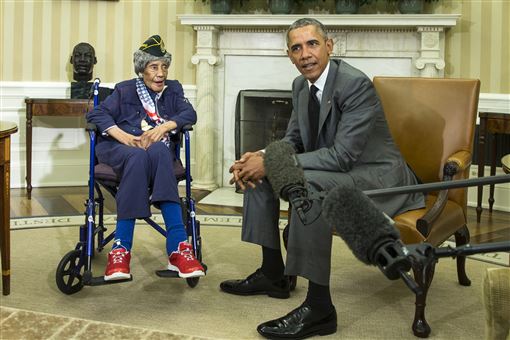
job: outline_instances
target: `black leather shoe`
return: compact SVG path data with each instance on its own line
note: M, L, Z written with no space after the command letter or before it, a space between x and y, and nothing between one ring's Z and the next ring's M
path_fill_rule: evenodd
M296 287L297 283L297 276L293 275L289 276L286 277L290 280L289 281L290 291L294 291Z
M266 294L271 297L285 299L290 297L289 281L287 277L274 281L267 278L260 269L259 269L245 279L239 280L228 280L221 283L220 287L224 292L237 295L261 295Z
M314 314L313 310L308 305L304 304L280 318L260 324L257 328L257 331L263 336L270 339L302 339L316 335L327 335L335 333L337 329L337 317L335 308L334 310L324 317L320 317Z

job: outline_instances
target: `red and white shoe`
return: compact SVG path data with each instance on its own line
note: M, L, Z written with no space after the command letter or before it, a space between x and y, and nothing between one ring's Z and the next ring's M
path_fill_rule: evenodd
M130 266L131 253L123 248L117 248L108 253L108 260L105 272L104 279L106 281L115 280L130 279L131 277L130 270Z
M205 272L203 267L200 262L196 259L194 255L192 246L187 242L179 242L178 250L171 253L169 259L168 270L177 271L180 278L188 278L204 276Z

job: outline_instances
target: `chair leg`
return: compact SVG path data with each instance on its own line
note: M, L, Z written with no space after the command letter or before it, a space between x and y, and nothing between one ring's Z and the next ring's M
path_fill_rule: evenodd
M435 267L437 260L433 260L425 264L416 264L413 268L415 280L423 291L420 295L416 294L415 307L415 315L412 327L414 335L421 338L427 338L431 331L431 329L425 318L425 310L427 294L434 275Z
M459 283L464 286L470 286L471 282L466 273L465 264L466 260L466 256L464 255L462 256L457 256L457 274ZM466 225L465 225L455 233L456 246L461 246L469 243L470 237L469 231Z

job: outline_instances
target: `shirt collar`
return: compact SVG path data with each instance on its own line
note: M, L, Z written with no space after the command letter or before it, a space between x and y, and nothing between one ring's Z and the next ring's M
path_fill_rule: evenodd
M308 81L308 86L310 89L311 85L315 85L318 89L318 92L322 94L322 92L324 89L327 78L328 73L329 71L330 63L328 60L328 63L322 74L320 76L315 83Z

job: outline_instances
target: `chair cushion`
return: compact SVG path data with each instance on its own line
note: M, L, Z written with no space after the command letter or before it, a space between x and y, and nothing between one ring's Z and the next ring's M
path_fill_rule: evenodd
M406 244L411 244L424 242L425 238L416 228L416 220L421 217L426 213L426 208L408 211L395 217L394 216L395 226L399 229L401 236L402 241Z
M173 166L174 174L178 182L186 179L186 171L184 166L183 165L181 160L179 159L175 159L174 162Z
M426 200L426 208L408 211L395 217L394 218L397 227L401 233L401 237L404 243L409 244L422 242L424 241L430 243L435 247L447 239L457 230L466 224L466 218L462 209L461 206L454 202L449 200L441 214L434 223L431 232L427 238L416 229L416 220L424 215L426 211L432 207L437 197L436 195L428 194Z
M97 163L94 168L95 174L94 178L98 181L108 183L107 185L113 185L117 186L120 182L120 177L114 171L112 167L103 163ZM173 166L174 174L178 182L186 178L186 172L184 167L180 159L175 159Z
M117 183L117 185L120 181L120 178L114 171L112 167L103 163L99 163L95 165L94 170L95 172L94 176L96 180L104 181L108 182Z

